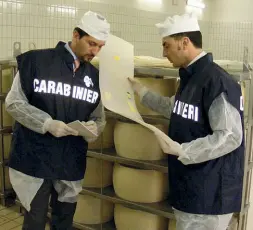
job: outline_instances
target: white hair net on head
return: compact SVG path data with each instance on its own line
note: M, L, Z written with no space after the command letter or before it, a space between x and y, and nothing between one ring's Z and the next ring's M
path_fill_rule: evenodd
M200 31L200 29L197 18L195 16L187 14L186 14L179 16L180 15L176 15L172 17L167 17L164 22L163 22L156 24L157 29L158 28L160 36L164 37L176 34L185 32Z
M105 18L101 15L97 13L90 11L89 11L84 14L79 23L77 26L77 27L81 29L88 34L93 37L97 39L97 40L106 41L110 33L110 25Z

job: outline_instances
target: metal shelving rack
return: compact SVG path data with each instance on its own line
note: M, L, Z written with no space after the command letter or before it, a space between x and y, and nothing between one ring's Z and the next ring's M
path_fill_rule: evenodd
M0 193L1 204L4 206L8 206L12 204L15 199L15 194L9 183L8 179L8 157L10 145L10 141L12 133L12 127L13 121L11 117L6 112L4 106L4 102L9 89L10 89L13 79L13 74L14 72L12 68L9 64L9 60L1 60L0 63L0 150L0 178L1 182ZM2 72L8 69L12 74L8 78ZM8 137L9 141L5 142ZM8 117L7 120L4 118Z
M253 95L252 72L251 68L244 68L243 71L233 70L226 69L239 84L246 81L249 88L249 95L246 96L249 98L248 109L245 113L245 130L247 137L245 155L245 171L243 185L243 198L241 212L235 214L235 219L230 223L234 226L228 229L239 230L246 230L247 218L249 204L252 170L253 166L252 143L253 119ZM149 204L137 203L122 199L115 194L113 186L95 189L93 188L83 188L81 194L88 195L117 204L121 204L127 207L138 210L143 211L162 216L169 219L174 219L174 216L172 208L166 200L158 203ZM167 160L157 161L146 161L129 159L118 156L115 149L103 149L102 143L104 138L102 136L100 149L96 150L89 150L87 156L102 160L103 161L108 161L116 163L120 163L125 165L143 169L151 169L166 173L167 173ZM135 67L135 75L154 78L155 77L161 78L168 76L179 79L178 70L169 68L163 68ZM108 223L96 225L86 225L75 223L74 224L75 229L95 230L115 230L116 228L113 221ZM143 118L147 123L154 124L160 123L161 124L168 124L169 120L161 116L143 116ZM119 115L109 111L106 111L106 117L128 122L129 120ZM243 65L249 67L246 58ZM16 63L12 60L11 65L15 67ZM17 204L22 205L17 200ZM247 48L245 52L247 54Z

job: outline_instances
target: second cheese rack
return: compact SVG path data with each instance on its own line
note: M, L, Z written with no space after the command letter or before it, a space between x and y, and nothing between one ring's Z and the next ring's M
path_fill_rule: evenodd
M247 96L247 111L245 111L245 131L247 138L246 142L245 163L245 170L243 190L243 197L242 212L235 214L235 218L231 221L230 230L246 230L247 216L249 205L249 192L251 176L251 170L253 166L252 147L252 134L253 114L252 116L253 104L252 102L253 96L252 72L248 67L242 71L235 71L227 69L227 70L237 82L241 84L246 82L247 88L246 92ZM164 217L171 220L175 219L172 208L166 200L157 203L147 204L128 201L121 198L116 195L112 185L104 188L83 188L81 194L90 196L117 204L121 204L126 207L136 210L142 211ZM102 146L103 140L103 135L101 135L101 144L100 149L92 150L88 150L87 157L98 159L103 161L117 163L141 169L155 170L167 174L168 167L167 160L155 161L151 161L135 160L122 157L117 154L114 148L106 149ZM170 77L179 79L178 70L170 68L135 67L135 75L139 76L143 76L151 78L159 78ZM115 230L116 228L113 220L108 223L93 225L74 223L74 227L77 229L96 230ZM152 124L161 124L168 125L169 120L161 116L142 116L145 122ZM109 111L106 111L106 117L112 119L129 122L129 120L119 115ZM15 69L16 65L14 60L10 63ZM247 65L247 61L245 58L244 65ZM17 204L21 205L18 200ZM83 214L85 217L85 209Z

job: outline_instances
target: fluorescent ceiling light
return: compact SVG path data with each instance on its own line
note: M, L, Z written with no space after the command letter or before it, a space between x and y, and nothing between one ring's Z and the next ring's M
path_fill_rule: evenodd
M19 1L12 2L10 1L0 1L3 3L2 6L3 8L7 8L9 4L10 5L11 5L12 8L16 9L20 9L21 8L23 4Z
M203 9L205 8L205 4L199 0L187 0L187 5L190 6Z
M162 4L162 0L139 0L137 1L143 4L151 4L155 6L157 5L161 5Z

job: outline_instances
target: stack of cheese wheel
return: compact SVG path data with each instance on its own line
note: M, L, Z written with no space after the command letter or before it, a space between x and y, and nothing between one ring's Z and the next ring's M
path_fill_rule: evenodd
M166 157L166 156L161 149L156 137L153 132L139 124L134 123L117 121L114 130L114 142L116 151L118 155L127 158L131 159L146 160L161 160ZM158 124L153 125L164 132L168 131L166 126Z
M88 149L92 150L97 149L101 149L101 147L102 145L104 149L108 148L112 148L114 145L113 135L115 123L115 120L113 119L108 119L106 120L107 122L103 132L97 139L95 142L92 142L88 144Z
M118 204L116 206L115 204L114 217L115 225L117 230L167 230L168 228L168 220L165 218L160 216L145 212L128 208Z
M135 77L141 84L145 86L152 91L157 93L163 96L167 96L170 97L174 95L175 95L177 86L177 80L174 78L169 79L157 78L151 78L141 77L135 76ZM138 110L141 115L160 115L160 114L148 108L141 104L139 96L135 95L135 100L136 106Z
M156 203L166 199L168 192L168 183L167 174L153 170L140 169L115 163L113 173L113 184L116 195L121 198L128 201L140 203ZM130 159L151 161L164 159L166 156L162 151L154 134L148 129L138 124L126 122L117 121L114 131L114 143L117 154L122 157ZM168 219L155 215L126 208L118 205L115 209L114 216L115 223L118 230L123 230L127 229L136 230L144 229L161 230L167 230L168 226ZM165 132L168 128L163 125L156 124L156 127Z
M82 224L100 224L105 223L113 219L114 211L114 204L110 202L96 198L88 195L84 195L80 194L78 198L77 209L74 218L74 222ZM112 185L112 181L113 163L97 159L91 157L87 157L87 165L85 175L82 183L83 187L94 188L103 188Z

